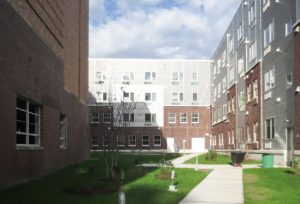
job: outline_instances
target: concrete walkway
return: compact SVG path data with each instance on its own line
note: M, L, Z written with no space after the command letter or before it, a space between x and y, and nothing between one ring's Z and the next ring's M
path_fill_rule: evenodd
M182 204L243 204L244 200L243 193L243 184L242 167L233 167L232 165L218 165L188 164L184 164L185 161L196 156L201 153L196 153L183 156L172 160L172 162L176 168L183 168L206 169L213 169L213 171L200 183L179 203ZM244 165L243 167L254 168L258 168L258 165Z
M215 169L200 183L178 204L243 204L244 200L243 195L243 185L242 168L238 167L232 168L221 168Z

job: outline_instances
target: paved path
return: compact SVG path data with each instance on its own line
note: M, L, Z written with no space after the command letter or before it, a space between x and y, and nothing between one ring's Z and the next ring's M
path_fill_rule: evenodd
M200 183L178 204L243 204L243 187L242 172L242 168L238 167L232 168L221 168L215 169Z

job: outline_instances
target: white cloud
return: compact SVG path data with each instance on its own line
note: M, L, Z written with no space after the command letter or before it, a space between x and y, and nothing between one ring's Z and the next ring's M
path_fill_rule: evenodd
M118 11L116 16L109 16L110 10L105 10L104 0L90 0L91 13L90 28L90 57L113 58L190 58L198 59L210 58L212 54L230 22L237 7L240 0L227 0L221 3L219 0L191 0L187 1L179 0L174 1L176 6L170 5L161 6L162 0L127 0L129 1L120 0L116 2ZM96 18L103 18L100 20Z

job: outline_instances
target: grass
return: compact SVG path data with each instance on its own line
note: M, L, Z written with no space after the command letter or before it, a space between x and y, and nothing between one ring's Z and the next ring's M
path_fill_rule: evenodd
M277 169L273 168L271 169L244 169L244 194L245 204L293 204L298 204L300 200L300 169L291 169L279 168Z
M206 160L205 155L207 154L202 154L198 156L198 163L201 164L231 164L231 157L227 155L219 154L218 155L216 160ZM246 159L248 160L244 160L242 164L261 164L261 161ZM188 160L184 163L191 164L195 164L196 162L196 157L194 157L189 160Z
M67 189L95 189L93 188L119 189L120 180L109 180L102 178L105 173L105 167L102 154L92 154L88 160L80 164L70 166L55 173L2 191L0 191L0 198L1 204L51 204L55 203L62 204L96 204L103 203L107 204L114 203L118 203L118 192L110 193L103 193L97 192L90 195L84 194L72 194L64 192ZM155 174L159 173L161 169L149 168L137 168L134 164L136 159L142 159L144 163L153 162L157 162L164 157L161 155L146 155L120 154L119 165L125 172L125 178L121 187L126 192L126 203L141 203L146 204L155 203L170 204L177 203L198 183L208 174L204 172L199 172L189 169L176 169L176 175L175 182L177 185L178 192L172 192L166 191L171 182L170 180L160 180L155 178ZM180 156L175 154L166 154L165 159L171 159ZM88 170L92 167L94 168L94 172Z

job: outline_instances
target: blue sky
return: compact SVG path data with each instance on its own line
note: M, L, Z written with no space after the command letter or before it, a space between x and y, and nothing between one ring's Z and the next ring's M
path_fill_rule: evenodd
M240 0L226 0L222 1L218 0L90 0L89 44L90 57L107 58L157 58L180 59L209 59L212 55L231 20L240 3Z

